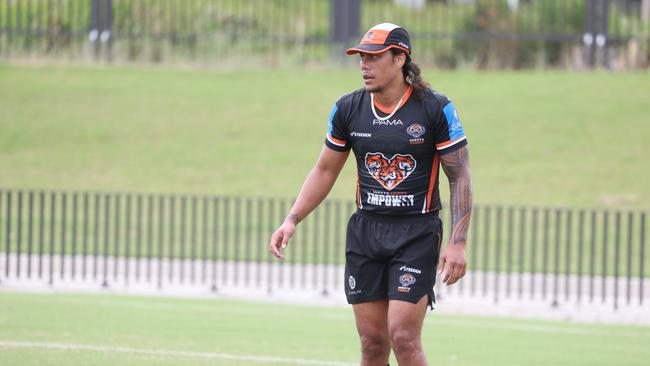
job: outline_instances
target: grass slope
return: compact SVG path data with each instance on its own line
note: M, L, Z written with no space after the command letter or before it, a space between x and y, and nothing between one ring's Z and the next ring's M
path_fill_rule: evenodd
M0 64L0 187L208 193L261 196L294 196L320 151L331 106L339 96L362 85L357 71L344 69L225 71L147 69L131 67L93 68L53 66L37 67ZM554 72L510 73L447 72L428 70L423 74L436 88L452 98L458 108L471 144L472 168L477 202L598 207L602 206L650 208L650 173L646 167L650 153L647 105L650 101L650 73L611 74ZM353 199L355 172L353 161L349 161L331 196Z

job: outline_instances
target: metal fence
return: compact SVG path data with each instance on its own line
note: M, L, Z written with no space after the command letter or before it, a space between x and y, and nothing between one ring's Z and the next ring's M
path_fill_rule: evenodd
M152 194L3 190L0 195L0 283L19 279L56 284L76 281L105 286L147 284L161 288L177 285L196 285L217 291L226 286L259 288L271 292L287 288L317 290L325 294L342 290L345 234L348 217L357 208L351 201L327 200L301 224L287 251L287 261L281 262L270 257L267 248L271 233L282 221L291 204L289 199L255 198L170 194ZM592 303L611 304L614 308L647 305L649 254L645 247L647 219L646 211L478 205L473 211L468 250L468 274L454 290L459 295L495 299L543 300L552 303Z
M650 60L650 0L381 0L48 0L0 0L0 57L7 59L17 58L46 57L68 60L95 60L121 62L156 62L208 65L287 65L338 62L351 59L343 56L343 49L357 41L363 31L375 24L386 21L404 25L412 35L416 62L450 68L468 66L491 68L565 67L578 68L600 65L614 69L647 67Z

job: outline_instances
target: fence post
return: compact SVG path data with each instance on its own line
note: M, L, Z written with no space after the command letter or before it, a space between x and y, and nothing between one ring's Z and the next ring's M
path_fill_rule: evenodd
M6 251L5 264L5 278L8 279L10 272L11 240L11 214L12 192L7 190L6 195L6 224L5 237L6 241L5 246Z
M600 23L600 28L596 37L596 44L599 49L601 53L602 61L602 66L608 68L609 66L609 60L607 48L608 34L608 24L609 10L610 0L601 0Z
M88 38L93 46L94 55L96 59L99 57L100 47L99 39L100 17L100 0L91 0L90 9L90 23Z
M345 60L343 50L349 45L351 41L359 37L361 4L361 0L331 0L331 16L330 20L331 28L330 32L331 40L333 46L332 53L334 59Z
M604 67L609 67L607 47L608 29L608 21L610 0L589 0L586 6L587 17L586 30L583 36L583 42L586 47L586 62L588 66L592 68L596 66L596 61L597 51L600 51L601 62Z
M90 13L90 19L89 40L93 45L94 55L97 60L100 55L102 44L106 44L106 58L109 63L112 59L112 34L113 12L113 5L112 0L91 0Z
M586 29L583 35L583 43L585 47L585 62L588 66L593 68L595 64L596 53L595 52L596 50L594 46L595 38L596 8L596 0L589 0L586 4L587 9L586 10Z

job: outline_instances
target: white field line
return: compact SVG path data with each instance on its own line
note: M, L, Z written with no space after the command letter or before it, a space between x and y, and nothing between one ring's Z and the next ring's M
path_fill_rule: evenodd
M278 357L268 356L238 355L222 353L205 352L178 351L162 349L153 349L94 345L86 344L39 342L34 342L12 341L0 340L0 348L22 348L49 349L73 351L88 351L146 355L176 357L188 357L214 359L231 360L253 362L261 362L287 364L304 365L339 366L354 366L358 364L352 363L320 360Z

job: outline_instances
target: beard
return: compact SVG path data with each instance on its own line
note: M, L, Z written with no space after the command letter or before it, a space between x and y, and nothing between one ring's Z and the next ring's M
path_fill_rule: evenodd
M383 91L384 89L384 87L380 86L373 86L375 87L366 86L365 88L366 92L371 93L378 93Z

